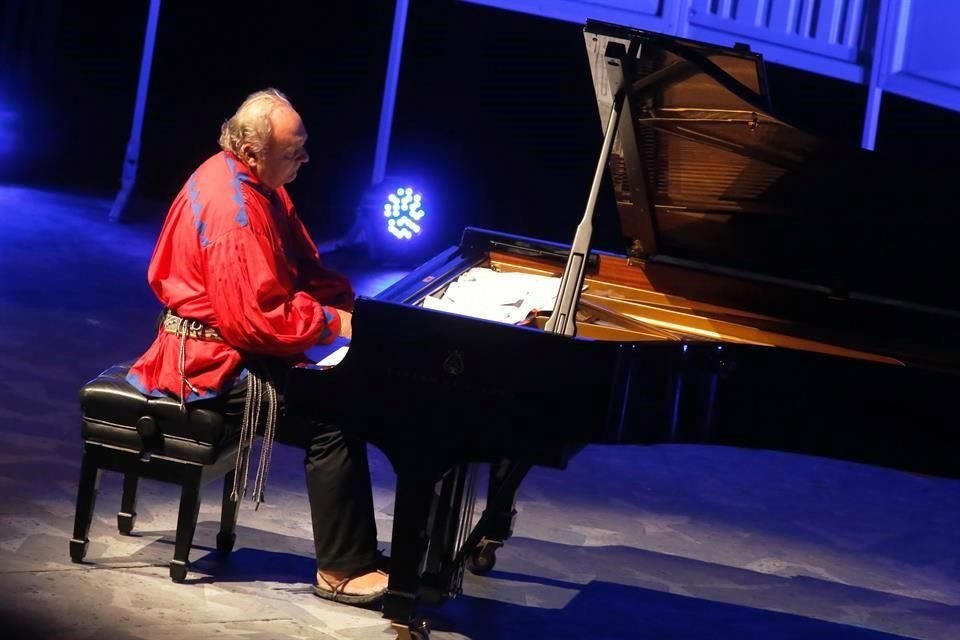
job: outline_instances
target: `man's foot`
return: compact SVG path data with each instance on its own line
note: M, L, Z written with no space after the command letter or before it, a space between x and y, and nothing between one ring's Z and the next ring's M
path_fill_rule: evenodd
M348 604L367 604L375 602L382 598L387 588L388 576L385 572L378 570L369 571L365 569L358 572L334 571L317 571L317 584L313 586L314 594L325 599Z

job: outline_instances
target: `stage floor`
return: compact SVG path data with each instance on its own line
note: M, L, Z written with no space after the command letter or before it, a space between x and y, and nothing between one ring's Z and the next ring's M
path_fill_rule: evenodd
M435 640L495 638L881 639L903 637L943 640L960 638L960 482L795 455L705 447L589 447L564 471L535 469L520 491L516 535L499 554L495 571L485 578L466 576L463 597L429 613ZM0 190L0 484L6 497L0 505L0 609L4 637L61 639L328 638L359 640L389 638L388 624L377 613L322 601L311 595L312 545L300 450L279 446L271 467L266 503L256 513L246 501L241 507L236 550L226 563L219 562L213 549L219 511L219 486L206 487L187 584L173 584L168 577L178 504L175 487L143 481L135 536L120 536L116 529L120 476L104 473L86 564L71 564L68 551L81 456L77 396L79 387L103 368L139 354L149 343L158 306L145 282L145 269L161 222L108 224L109 199L3 186ZM379 540L389 548L394 476L384 456L371 451ZM403 274L344 264L361 294L373 294Z

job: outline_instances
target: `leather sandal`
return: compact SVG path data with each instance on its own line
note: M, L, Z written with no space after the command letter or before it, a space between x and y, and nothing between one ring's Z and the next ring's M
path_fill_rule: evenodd
M364 569L337 582L328 581L323 576L318 574L318 578L323 583L311 585L315 596L335 602L354 605L377 603L384 595L387 588L368 594L353 594L345 593L345 589L352 580L372 572L368 568ZM387 576L385 572L377 569L376 573Z

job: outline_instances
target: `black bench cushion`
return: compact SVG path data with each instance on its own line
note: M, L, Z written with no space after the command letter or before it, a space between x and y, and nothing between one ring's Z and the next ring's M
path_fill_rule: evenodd
M130 364L126 363L109 368L85 385L80 394L82 413L82 436L85 441L109 445L146 453L203 464L213 463L224 446L235 441L239 431L227 422L222 414L205 401L205 408L192 408L188 403L186 412L181 411L179 401L171 398L152 398L144 395L125 380Z

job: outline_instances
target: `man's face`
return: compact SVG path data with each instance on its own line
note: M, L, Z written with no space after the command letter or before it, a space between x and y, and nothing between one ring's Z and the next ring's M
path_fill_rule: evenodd
M272 133L256 167L258 177L268 188L275 189L294 180L301 165L309 161L309 156L305 148L307 133L300 117L294 109L283 106L275 108L271 114Z

